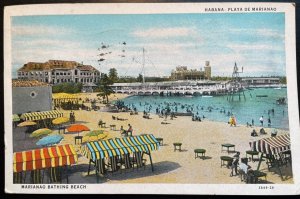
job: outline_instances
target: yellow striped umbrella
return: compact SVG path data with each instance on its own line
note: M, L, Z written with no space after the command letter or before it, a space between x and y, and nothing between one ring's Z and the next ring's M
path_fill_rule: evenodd
M36 125L36 122L30 121L25 121L23 122L19 124L18 123L18 127L21 127L32 126Z
M47 128L41 128L43 129L39 129L33 132L32 133L30 136L31 137L39 137L44 135L48 135L48 134L52 133L52 130L51 130Z
M57 125L69 122L69 118L65 117L60 117L58 118L57 118L53 120L52 121L53 124Z

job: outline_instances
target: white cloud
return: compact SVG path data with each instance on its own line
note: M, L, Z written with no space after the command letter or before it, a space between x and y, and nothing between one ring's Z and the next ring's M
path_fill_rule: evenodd
M72 30L64 27L53 26L35 25L27 26L29 25L19 25L15 26L12 26L12 35L15 36L41 36L49 35L68 34L72 33Z
M242 51L255 50L253 51L264 50L281 51L285 50L284 49L277 45L276 46L271 44L254 44L248 43L250 44L231 44L226 46L237 52Z
M36 39L34 40L28 40L30 41L23 40L19 40L13 41L13 45L17 47L18 48L24 49L25 48L45 48L43 47L52 48L54 47L59 48L68 46L66 47L70 48L80 48L81 44L78 42L69 41L65 40L51 39Z
M152 28L145 30L137 30L133 32L133 35L138 37L145 38L160 38L177 37L181 37L190 36L196 34L196 33L195 29L191 28L181 27L172 27L170 28Z
M260 28L262 29L249 29L240 28L236 29L230 29L230 32L234 33L243 34L251 35L255 35L263 37L270 37L278 39L284 39L284 33L281 33L280 31L272 29Z
M86 61L90 62L97 59L95 50L87 49L78 49L74 50L73 48L60 48L62 49L44 50L30 49L26 49L14 50L13 53L13 57L15 57L13 64L22 64L18 67L20 68L24 64L31 61L36 62L44 62L49 60L52 59L64 60L77 61L79 62L84 61L85 65L89 63L85 63Z

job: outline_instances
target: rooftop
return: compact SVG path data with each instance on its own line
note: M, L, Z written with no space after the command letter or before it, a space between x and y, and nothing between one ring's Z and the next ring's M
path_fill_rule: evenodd
M40 71L42 70L61 69L72 69L77 68L81 70L93 71L97 71L93 66L89 65L84 65L79 63L75 61L56 60L55 60L50 60L44 63L38 62L28 62L28 63L23 65L18 71L27 72L36 70Z
M35 80L21 80L17 79L19 80L12 80L12 87L34 87L49 86L49 84Z

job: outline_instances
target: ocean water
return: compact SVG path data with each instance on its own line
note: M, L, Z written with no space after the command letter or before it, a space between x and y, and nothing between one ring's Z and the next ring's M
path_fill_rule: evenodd
M276 100L283 97L287 98L287 89L285 88L280 89L266 88L254 88L256 89L244 91L246 100L241 92L241 101L238 96L235 96L233 101L229 101L227 95L223 96L204 97L202 96L148 96L131 96L122 100L128 107L134 107L139 111L145 111L153 113L158 109L159 111L168 107L173 111L182 112L186 112L188 109L202 118L204 114L206 120L228 122L229 118L229 115L233 114L236 118L238 124L252 123L252 118L254 121L254 126L260 126L259 117L264 116L264 127L268 127L268 117L271 121L271 127L285 129L289 130L288 115L288 104L280 105L276 104ZM267 95L267 97L257 97L257 95ZM273 108L274 112L271 111Z

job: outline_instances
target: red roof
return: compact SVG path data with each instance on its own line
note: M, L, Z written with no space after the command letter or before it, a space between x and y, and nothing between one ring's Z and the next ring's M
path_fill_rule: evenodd
M26 72L38 70L39 71L43 70L60 69L72 69L77 68L81 70L93 71L97 71L96 70L93 66L89 65L83 65L75 61L56 60L50 60L44 63L38 62L28 62L28 63L23 65L18 71L22 72Z
M49 84L35 80L12 80L12 87L36 87L45 86L49 86Z

